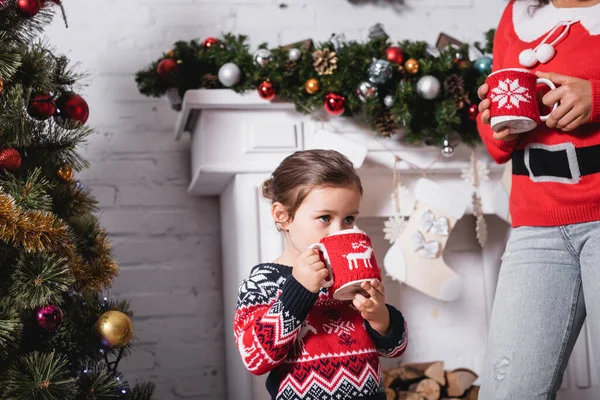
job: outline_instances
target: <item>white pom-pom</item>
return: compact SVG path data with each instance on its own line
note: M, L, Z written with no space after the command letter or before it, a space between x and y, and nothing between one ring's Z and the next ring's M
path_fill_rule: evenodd
M536 54L536 52L532 49L525 49L520 53L519 58L519 63L523 66L529 68L534 66L538 61Z
M540 45L536 52L536 55L539 62L543 63L547 63L555 56L556 52L553 46L549 44L543 44L541 45Z

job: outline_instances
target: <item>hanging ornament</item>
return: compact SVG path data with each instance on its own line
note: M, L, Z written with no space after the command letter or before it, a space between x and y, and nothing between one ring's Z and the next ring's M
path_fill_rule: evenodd
M478 106L475 104L471 104L468 109L467 114L469 119L472 120L476 120L476 119L478 115Z
M443 144L442 150L441 151L443 156L448 158L452 156L454 152L454 148L453 147L450 143L448 139L444 139Z
M381 23L376 23L376 24L370 27L369 30L368 37L370 40L379 39L386 39L390 36L384 31L383 26Z
M391 108L394 104L394 97L391 95L386 95L383 101L385 106L389 108Z
M258 90L259 96L264 99L269 101L274 99L276 94L275 88L274 87L272 83L268 81L264 81L259 85Z
M202 44L204 48L210 48L214 45L218 43L218 39L217 39L213 37L209 37L205 39Z
M407 220L402 216L398 215L394 215L384 222L384 226L383 230L384 234L384 239L389 241L392 244L399 238L405 229L407 224Z
M331 115L338 116L344 113L345 109L345 97L335 93L328 93L325 97L324 106L325 110Z
M359 98L362 102L366 102L368 99L373 97L377 95L377 88L373 83L366 81L361 83L360 82L359 86L356 91Z
M53 101L52 96L45 94L39 94L31 97L27 110L28 114L33 118L40 120L45 120L49 118L55 114L56 108Z
M301 58L302 54L301 50L296 48L291 48L288 52L288 57L290 61L297 61Z
M157 74L162 78L166 80L170 78L172 73L176 70L177 66L177 62L173 59L169 58L167 58L160 61L157 67Z
M18 0L17 5L19 12L26 17L32 17L36 15L40 11L42 4L40 0Z
M131 339L133 332L132 322L128 316L122 312L118 311L107 311L99 317L95 325L96 332L100 337L103 345L109 348L119 348L128 344Z
M320 85L319 81L315 78L310 78L312 79L307 80L305 84L305 89L308 94L315 94L320 89Z
M57 171L57 175L60 180L65 183L67 183L71 181L73 177L74 173L73 169L72 168L68 163L65 163L59 167Z
M59 97L56 101L56 112L54 115L54 119L57 124L66 129L73 129L78 127L78 125L84 125L89 116L89 108L87 102L79 95L71 92L67 92Z
M474 64L475 69L482 74L488 74L491 72L492 68L492 59L489 57L485 56L477 59Z
M404 67L407 73L413 75L418 73L419 69L419 62L415 59L410 59L405 62L405 63Z
M420 96L428 100L432 100L436 98L439 94L441 85L439 80L435 77L431 75L427 75L420 78L417 83L417 91Z
M5 170L9 172L13 173L17 171L21 165L22 159L20 153L16 149L12 148L2 148L0 151L0 171Z
M389 62L396 64L402 64L403 60L403 52L401 48L396 46L391 46L386 49L385 54L386 52L386 57Z
M230 62L221 66L218 72L218 79L223 85L227 87L231 87L239 83L241 76L241 72L239 68L235 63Z
M50 332L58 330L63 323L64 317L62 310L58 306L54 305L47 305L41 307L37 309L36 314L36 321L38 326Z
M320 75L330 75L337 68L337 64L338 60L336 53L328 48L325 48L318 50L313 53L313 65L316 72Z
M264 49L259 49L254 53L253 58L255 64L261 67L263 67L270 63L273 59L272 52L267 49L262 48Z
M388 61L383 60L379 59L372 62L368 70L369 80L376 84L383 84L387 82L392 78L393 72L392 67Z

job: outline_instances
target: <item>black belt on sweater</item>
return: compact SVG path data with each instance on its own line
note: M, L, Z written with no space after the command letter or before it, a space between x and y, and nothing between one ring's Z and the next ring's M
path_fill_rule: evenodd
M553 145L547 145L536 143L530 143L523 149L515 150L512 155L512 173L515 175L528 175L533 182L552 182L574 184L578 182L582 176L588 175L600 172L600 145L589 146L577 148L571 143L564 143Z

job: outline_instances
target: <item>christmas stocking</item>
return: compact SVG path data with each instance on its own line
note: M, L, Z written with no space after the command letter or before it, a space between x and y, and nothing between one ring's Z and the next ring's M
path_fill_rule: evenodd
M458 220L464 215L468 202L468 197L460 193L451 192L432 181L427 179L420 179L415 188L416 206L402 233L389 250L384 259L384 267L388 275L434 298L445 301L452 301L459 297L463 287L461 277L446 265L442 256L449 235Z

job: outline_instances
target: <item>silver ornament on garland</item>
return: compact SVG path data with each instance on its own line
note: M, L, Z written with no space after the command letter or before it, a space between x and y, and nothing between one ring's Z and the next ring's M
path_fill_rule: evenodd
M240 82L241 72L238 66L234 63L230 63L223 64L218 72L218 79L223 85L227 87L231 87Z
M441 86L440 81L436 77L429 75L421 77L417 83L417 91L420 96L428 100L433 100L439 95Z
M392 95L386 95L383 101L385 106L389 108L391 108L394 104L395 103L394 98Z
M443 144L442 150L441 151L443 156L448 158L452 156L454 152L454 148L450 143L448 139L444 139Z
M360 83L358 88L357 89L357 94L361 101L365 102L370 98L377 95L377 88L373 83L366 81L361 83Z
M293 61L297 61L301 58L302 54L302 53L299 49L295 48L291 48L288 52L288 56L289 60Z
M393 73L393 69L390 63L385 60L379 59L374 61L373 61L368 70L369 79L372 83L379 84L383 84L389 81L392 77Z
M263 67L271 62L273 59L272 52L267 49L259 49L254 53L253 58L255 64L260 66Z

